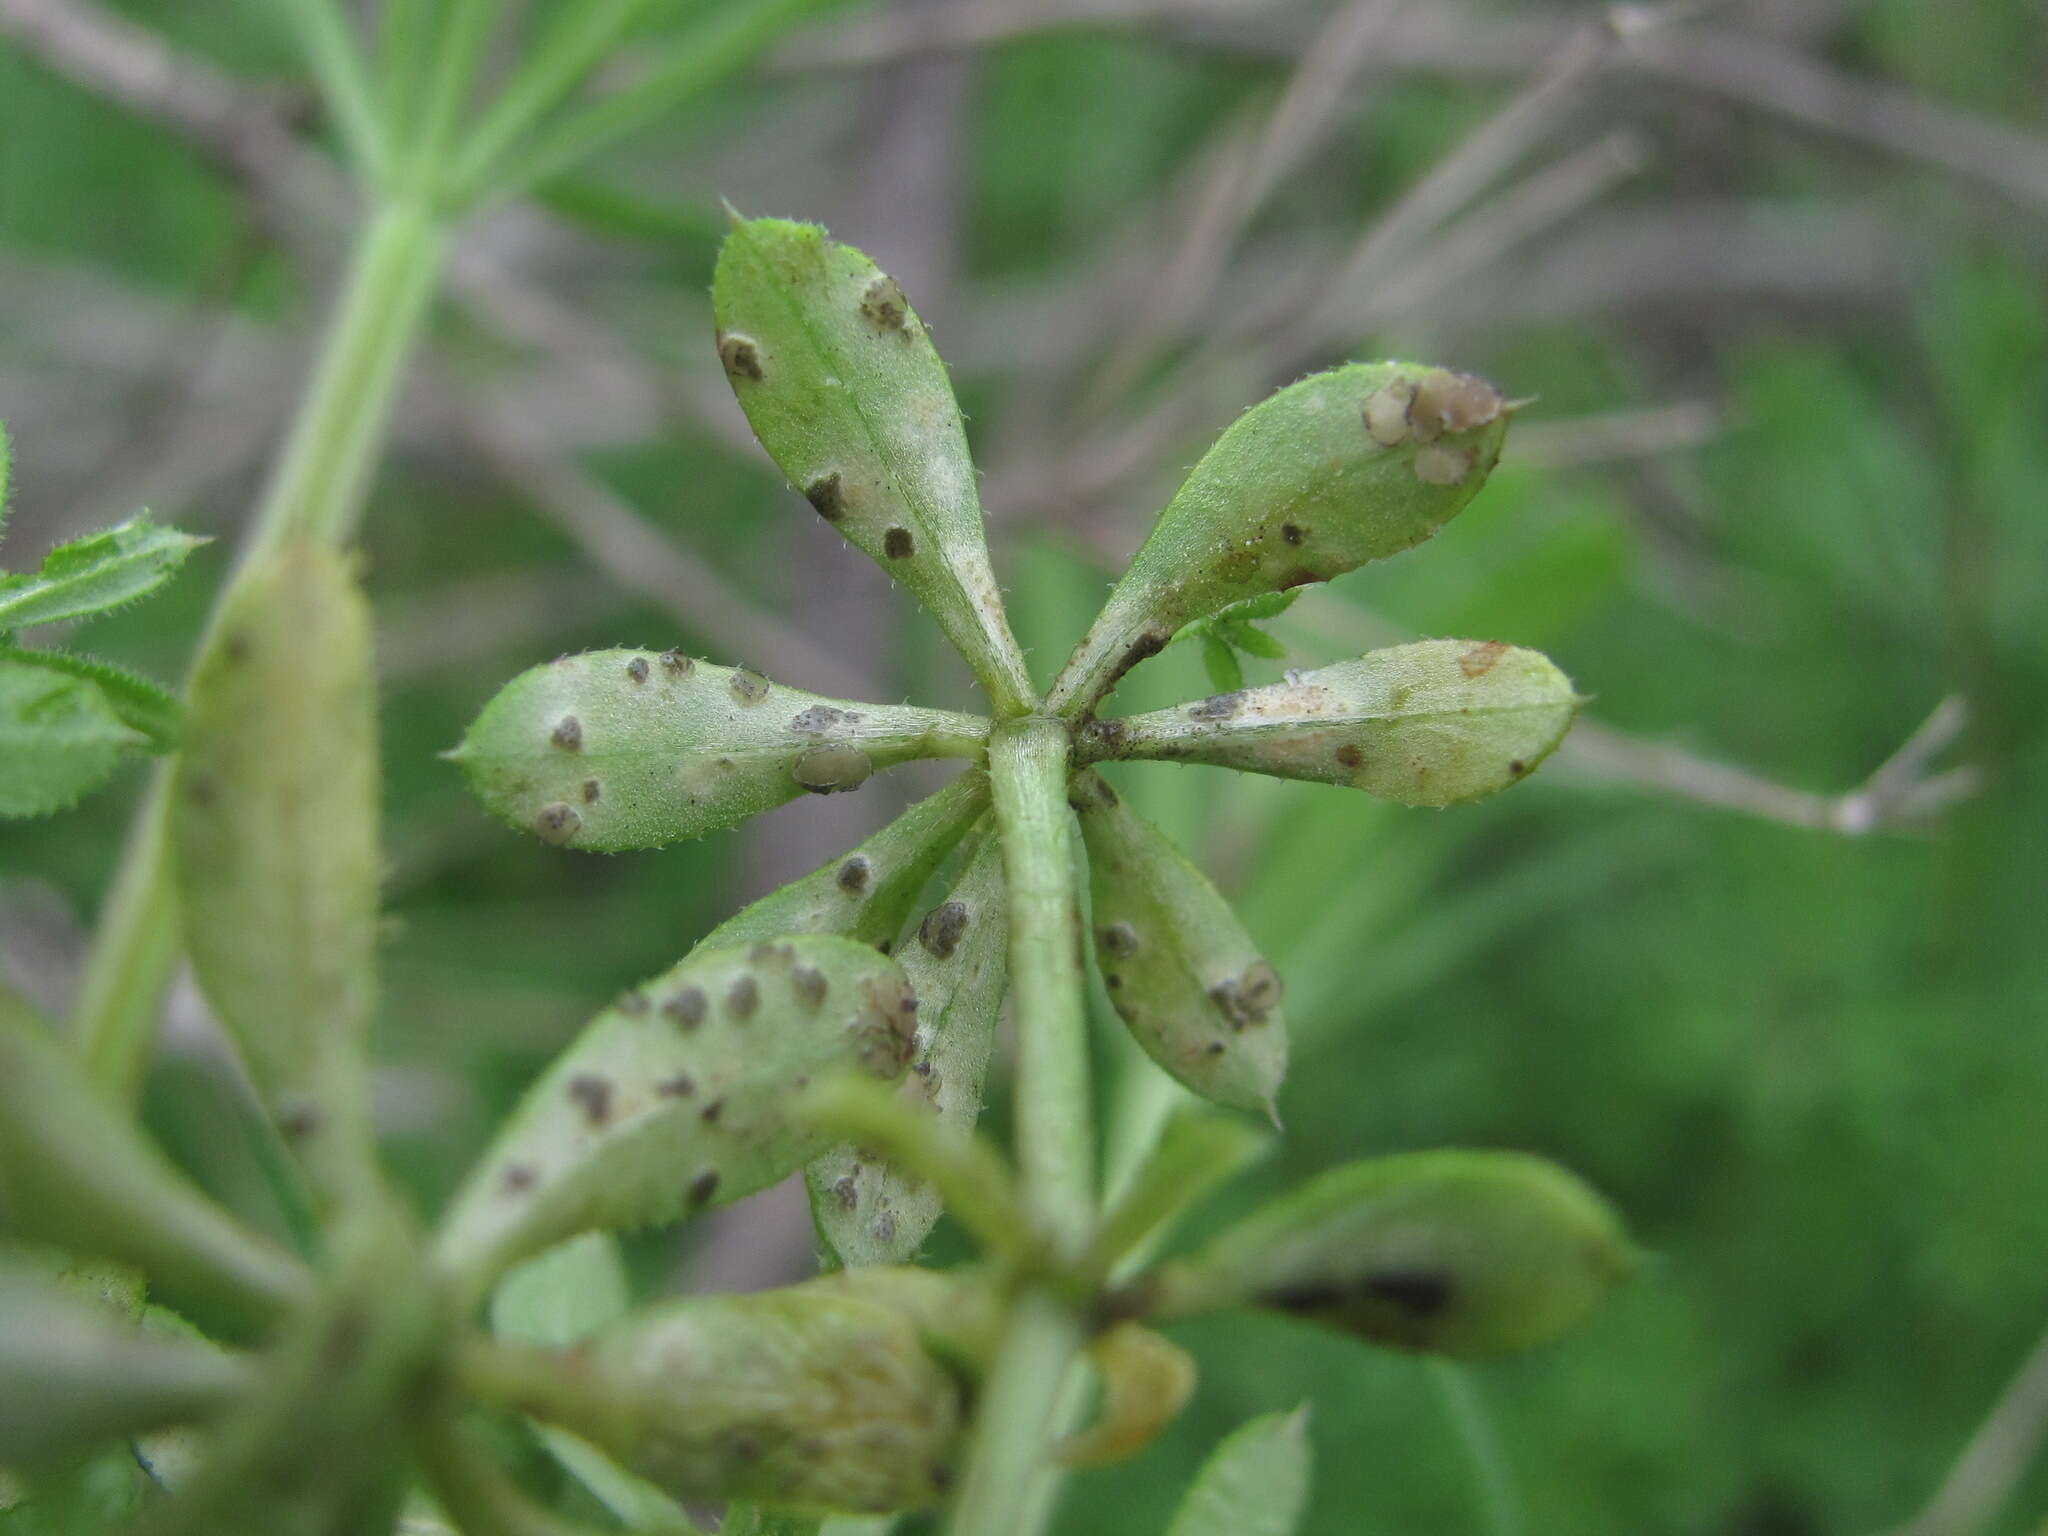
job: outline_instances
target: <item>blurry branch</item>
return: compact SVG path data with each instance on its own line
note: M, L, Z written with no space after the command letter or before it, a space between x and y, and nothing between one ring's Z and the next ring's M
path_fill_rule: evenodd
M2048 1436L2048 1333L2044 1333L1996 1403L1977 1429L1926 1506L1909 1521L1886 1532L1884 1536L1970 1536L1983 1530L2005 1509Z
M2035 210L2048 211L2048 140L1824 65L1775 40L1727 29L1677 24L1671 6L1619 5L1608 8L1621 42L1607 61L1613 66L1763 110L1822 132L1936 166ZM775 56L783 69L870 67L905 54L986 46L1048 30L1108 27L1137 30L1199 46L1291 58L1308 46L1304 32L1267 11L1248 17L1241 7L1197 3L1003 2L962 5L945 23L913 31L872 21L836 24L790 40ZM1375 68L1470 77L1517 73L1553 49L1575 22L1549 18L1477 23L1441 6L1403 17L1374 51Z
M1742 769L1697 756L1676 747L1644 740L1592 721L1580 720L1557 759L1594 777L1628 783L1695 802L1801 828L1855 836L1910 827L1933 818L1981 787L1981 774L1974 766L1929 773L1930 761L1958 737L1968 719L1964 700L1953 696L1942 701L1915 732L1857 790L1831 797L1792 789Z

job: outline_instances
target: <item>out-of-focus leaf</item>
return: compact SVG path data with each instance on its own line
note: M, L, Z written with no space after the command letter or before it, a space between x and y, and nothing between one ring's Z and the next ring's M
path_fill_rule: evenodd
M122 720L99 687L91 681L27 662L0 657L0 815L18 817L37 816L65 808L107 780L125 753L148 748L149 738Z
M603 852L647 848L729 827L808 792L821 794L855 790L877 769L920 758L977 756L989 726L977 716L836 701L771 682L756 672L703 664L681 654L613 650L566 657L520 674L486 706L454 753L486 807L509 824L554 844Z
M722 249L713 286L721 362L743 409L769 455L826 520L903 584L930 610L1002 713L1017 713L1034 696L989 563L974 470L945 366L900 287L858 250L831 241L820 227L774 219L737 220Z
M1306 1404L1291 1412L1263 1415L1249 1421L1217 1444L1184 1497L1168 1530L1168 1536L1293 1536L1306 1509L1312 1472L1312 1450L1308 1436L1309 1411Z
M148 750L163 751L177 744L180 708L177 699L154 681L121 667L95 658L56 650L31 650L0 644L0 660L33 667L93 684L120 722L147 738Z
M142 597L169 578L192 551L207 540L155 525L144 516L51 549L38 572L0 576L0 632L101 613Z

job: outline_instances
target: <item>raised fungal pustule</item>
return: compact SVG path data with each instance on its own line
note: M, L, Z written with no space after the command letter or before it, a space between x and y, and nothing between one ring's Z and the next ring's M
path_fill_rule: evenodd
M1528 775L1561 743L1581 702L1569 679L1541 653L1494 642L1431 640L1382 650L1322 668L1288 674L1282 682L1234 691L1163 710L1093 723L1079 734L1083 758L1128 758L1196 762L1289 778L1344 785L1411 806L1444 806L1489 795Z
M675 652L607 650L563 657L515 677L484 709L455 753L481 800L508 823L558 845L600 851L645 848L727 827L805 794L856 790L873 772L911 759L977 756L987 738L987 721L958 713L830 700L773 682L753 669L718 666Z

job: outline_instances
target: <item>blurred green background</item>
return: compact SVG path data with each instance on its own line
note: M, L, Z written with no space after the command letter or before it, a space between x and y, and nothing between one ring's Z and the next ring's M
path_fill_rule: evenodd
M1544 647L1594 699L1576 745L1510 796L1446 813L1395 810L1338 790L1139 765L1118 782L1223 881L1290 984L1296 1039L1281 1151L1195 1222L1198 1230L1340 1158L1443 1143L1524 1147L1562 1160L1614 1196L1659 1261L1595 1327L1539 1357L1477 1373L1528 1531L1798 1536L1900 1529L1956 1470L1962 1503L1909 1529L2037 1536L2048 1517L2048 1472L2028 1467L2048 1413L2048 1355L1996 1423L2013 1455L1958 1463L2048 1322L2048 635L2038 618L2048 551L2048 14L2029 0L1756 0L1616 12L1620 36L1589 42L1587 5L1028 4L843 7L791 34L759 68L528 203L477 223L413 379L363 537L384 665L390 927L379 1093L394 1164L426 1209L445 1195L501 1110L600 1000L671 962L722 913L863 836L913 793L907 777L659 854L565 856L489 823L436 755L512 673L567 649L678 644L829 693L967 705L966 675L905 598L819 524L755 448L715 369L706 290L725 197L741 209L821 220L903 279L956 373L1019 634L1049 676L1177 477L1232 415L1296 373L1354 356L1407 355L1478 370L1533 398L1482 500L1430 546L1312 593L1274 627L1303 666L1405 635L1466 635ZM316 339L344 228L294 215L68 55L49 18L81 15L188 61L173 77L318 139L290 40L264 0L0 1L0 406L18 453L4 565L138 507L222 539L162 598L94 627L96 649L170 680L179 675ZM1236 1319L1184 1329L1204 1375L1190 1412L1136 1462L1074 1480L1058 1531L1159 1531L1205 1448L1252 1413L1313 1401L1318 1536L1483 1530L1471 1466L1424 1368L1275 1322ZM0 829L0 956L14 982L61 1009L143 773L72 815ZM808 1266L806 1215L785 1189L640 1253L651 1283L764 1286ZM156 1125L229 1200L241 1200L214 1037L190 996L175 1001L150 1100ZM1208 692L1195 657L1173 650L1118 693L1132 710ZM1968 716L1930 761L1866 779L1951 697ZM1144 1094L1108 1010L1098 1007L1105 1112Z

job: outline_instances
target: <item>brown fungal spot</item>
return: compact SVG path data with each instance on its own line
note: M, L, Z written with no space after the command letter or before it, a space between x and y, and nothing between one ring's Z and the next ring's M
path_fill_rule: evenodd
M1335 759L1339 765L1347 769L1356 770L1363 765L1364 755L1362 750L1357 744L1347 743L1336 750Z
M717 346L720 359L730 379L758 382L764 377L764 373L759 345L754 339L741 333L721 331L718 335Z
M1414 394L1414 384L1397 379L1378 389L1365 401L1362 412L1365 430L1375 443L1382 447L1396 447L1407 438L1409 431L1408 413Z
M1508 770L1511 776L1519 777L1527 771L1527 763L1520 758L1509 761Z
M908 303L901 287L894 278L886 274L879 274L865 286L860 305L862 316L878 330L905 332L908 314Z
M1186 713L1189 718L1199 720L1221 720L1230 718L1239 712L1244 702L1244 692L1239 690L1209 697L1195 702L1187 707Z
M660 658L665 671L676 677L688 676L694 669L694 660L678 649L671 649L662 653Z
M1431 445L1418 451L1411 466L1414 474L1421 483L1440 486L1449 486L1461 483L1472 472L1474 457L1470 449Z
M969 927L970 918L967 906L958 900L949 900L932 909L920 924L918 939L923 948L936 959L946 959L952 955Z
M252 652L252 643L247 633L240 631L231 631L223 639L222 649L225 660L237 663L247 660Z
M1163 650L1171 638L1170 634L1158 628L1148 628L1132 640L1111 670L1107 682L1112 685L1134 666Z
M792 969L790 980L792 992L801 1007L807 1011L814 1011L821 1006L828 994L829 984L824 974L813 967L800 965Z
M1279 976L1267 962L1256 959L1237 977L1226 978L1209 988L1207 996L1234 1030L1265 1024L1280 1001L1282 986Z
M1305 538L1305 531L1298 524L1287 523L1282 526L1281 532L1284 541L1290 545L1299 546Z
M584 781L581 787L581 797L586 804L593 804L598 802L602 795L602 787L599 780L593 778Z
M887 1244L894 1241L897 1229L894 1214L886 1210L879 1213L872 1224L871 1232L875 1241L882 1244Z
M687 1073L678 1073L673 1076L663 1080L656 1085L656 1091L659 1096L670 1098L688 1098L694 1096L696 1089L695 1080Z
M649 1010L649 1000L643 992L633 989L622 994L615 1005L619 1012L632 1016L645 1015Z
M723 1098L718 1098L706 1104L700 1112L700 1120L707 1125L717 1123L722 1113L725 1102Z
M798 734L823 735L848 722L853 718L849 713L833 706L821 704L808 707L791 718L790 729Z
M1430 442L1442 433L1460 433L1488 424L1500 416L1505 404L1497 387L1477 375L1433 368L1417 384L1408 411L1409 423L1419 441Z
M565 803L557 802L544 806L536 814L533 821L534 832L545 842L557 845L565 843L581 828L581 816L573 807Z
M1214 1057L1223 1055L1227 1048L1225 1042L1218 1040L1210 1043L1205 1049L1205 1054Z
M690 1208L701 1208L712 1200L720 1184L720 1175L717 1169L705 1169L694 1177L687 1186L686 1195Z
M734 980L726 993L724 1004L727 1015L736 1022L744 1022L752 1018L758 1009L760 998L759 985L751 975L742 975Z
M749 953L749 962L757 966L786 965L793 961L795 953L792 945L765 939L753 945Z
M1115 973L1106 973L1103 978L1106 989L1113 992L1121 989L1123 982L1122 975Z
M649 676L649 668L647 660L643 657L636 656L629 661L626 668L627 675L635 684L643 684Z
M1490 641L1478 645L1460 655L1458 662L1461 672L1469 678L1477 678L1489 672L1509 648L1505 642Z
M1107 756L1119 754L1128 739L1128 724L1122 719L1097 719L1084 722L1079 731L1086 746L1096 755Z
M580 1074L570 1079L567 1088L568 1097L580 1107L591 1127L601 1127L608 1122L612 1110L613 1085L608 1079L591 1074Z
M550 740L553 745L567 751L579 751L583 744L583 731L579 718L573 715L566 715L558 722L551 733Z
M735 699L743 705L757 704L768 695L771 684L765 676L749 668L736 668L730 675L729 688Z
M915 554L915 541L909 529L899 526L892 526L886 530L883 542L884 552L890 559L903 559Z
M854 747L842 745L825 745L809 748L797 757L791 768L792 777L799 786L810 793L825 794L848 792L859 788L873 773L873 763L867 754Z
M854 1175L848 1174L842 1176L831 1185L831 1192L835 1201L842 1210L849 1211L853 1210L857 1203L857 1182Z
M522 1193L532 1188L537 1180L537 1173L531 1165L519 1163L505 1165L500 1177L500 1187L502 1192L509 1195Z
M1427 1318L1439 1315L1450 1305L1456 1289L1451 1278L1442 1272L1423 1270L1392 1270L1367 1277L1360 1286L1362 1294L1391 1304L1414 1317Z
M1098 942L1103 951L1113 956L1124 957L1134 954L1140 948L1140 939L1134 926L1128 922L1117 921L1100 928L1097 935Z
M1333 1282L1311 1281L1268 1289L1260 1294L1259 1299L1263 1304L1293 1315L1311 1315L1332 1311L1341 1307L1346 1299L1344 1290Z
M1281 590L1289 590L1304 585L1316 583L1328 578L1324 575L1304 566L1296 568L1279 579L1278 585Z
M278 1123L280 1131L286 1140L294 1144L304 1143L316 1134L321 1126L321 1117L317 1109L309 1103L300 1102L292 1105L281 1112Z
M707 998L699 987L690 986L683 988L666 999L661 1006L662 1013L685 1030L696 1029L707 1015Z
M803 493L816 512L828 522L838 522L846 511L842 474L836 470L813 479L805 486Z
M867 890L870 879L870 862L863 856L855 855L847 859L840 865L835 877L835 883L842 892L851 895L861 895Z

